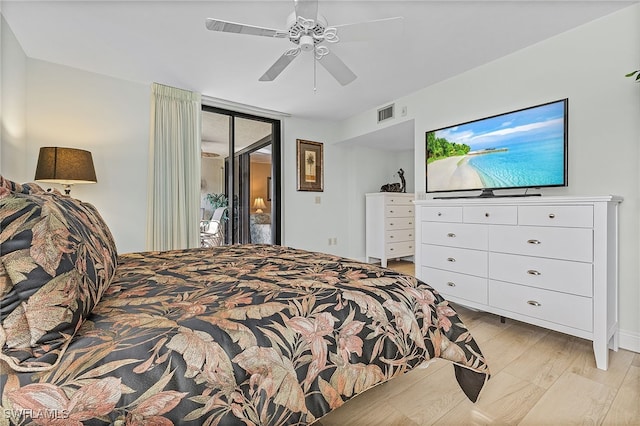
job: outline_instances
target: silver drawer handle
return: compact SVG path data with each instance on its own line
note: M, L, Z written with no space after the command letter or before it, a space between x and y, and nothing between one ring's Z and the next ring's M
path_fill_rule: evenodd
M414 247L410 246L409 246L410 249Z
M541 303L533 300L529 300L528 302L527 300L527 304L529 304L529 305L538 307L542 305Z
M412 237L412 234L408 234L409 237Z
M447 286L451 287L455 287L457 285L453 282L447 282Z
M392 235L391 234L390 239L393 239L395 237Z
M490 213L486 212L485 215L485 217L488 217L486 218L490 217Z
M457 260L454 258L450 257L446 259L448 260L446 261L450 262L454 262Z
M390 248L390 251L393 251L394 249L395 248Z
M555 214L551 213L547 216L551 219L554 219L555 218Z
M408 210L408 213L412 213L414 211L412 210Z
M448 237L452 238L457 236L456 235L455 233L448 233L447 236Z
M535 270L529 270L528 269L527 274L537 276L541 275L541 273L539 271Z
M527 243L537 245L541 244L541 241L540 241L536 239L531 239L527 241Z
M442 216L442 214L443 213L439 212L438 211L437 216Z
M390 226L393 226L394 224L395 223L390 223Z
M392 210L390 210L390 213L394 213L394 211Z
M412 222L408 222L409 225L412 225Z

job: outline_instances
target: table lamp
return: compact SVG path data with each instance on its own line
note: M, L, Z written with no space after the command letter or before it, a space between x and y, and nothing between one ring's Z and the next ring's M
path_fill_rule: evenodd
M71 185L76 184L97 183L91 152L81 149L58 147L40 147L35 176L36 181L60 184L64 186L65 194L69 195Z
M266 208L265 202L264 201L262 197L256 197L254 201L254 205L252 206L256 209L256 213L263 213L263 209Z

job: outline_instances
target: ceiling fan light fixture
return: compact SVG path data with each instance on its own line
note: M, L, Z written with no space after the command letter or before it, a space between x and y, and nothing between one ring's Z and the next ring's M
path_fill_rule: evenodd
M327 27L324 32L322 36L323 40L324 40L330 43L336 43L340 40L337 34L337 28L333 27Z
M317 46L315 50L315 57L318 61L319 60L330 53L329 49L325 46Z
M300 38L299 46L302 51L311 51L313 50L315 45L315 41L313 37L309 35L302 35Z
M294 47L296 48L291 48L286 51L285 52L283 56L297 56L300 52L301 51L300 47Z

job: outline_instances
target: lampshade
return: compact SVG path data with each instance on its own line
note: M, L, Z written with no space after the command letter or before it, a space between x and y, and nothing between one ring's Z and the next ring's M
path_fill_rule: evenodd
M35 176L36 181L55 183L65 185L65 192L69 193L69 186L73 184L92 183L97 183L91 152L85 150L72 148L54 147L42 147L40 149Z
M262 209L266 208L265 202L264 201L262 197L256 197L254 201L254 203L253 207L258 210L255 211L258 213L262 213L263 211Z

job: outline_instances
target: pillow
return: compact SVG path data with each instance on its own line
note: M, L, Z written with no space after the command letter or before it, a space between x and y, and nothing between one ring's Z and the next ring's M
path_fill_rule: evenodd
M251 214L250 218L250 222L256 224L270 224L271 222L271 217L269 213L254 213L256 214Z
M45 193L46 191L36 183L30 183L20 184L13 181L7 179L0 175L0 188L5 188L11 192L15 192L19 193L30 194Z
M6 191L7 186L0 185L0 249L0 358L17 371L33 372L51 369L56 365L76 332L98 302L110 283L115 272L117 253L112 235L97 211L93 206L70 197L54 193L26 193L39 186L25 183L19 191Z

